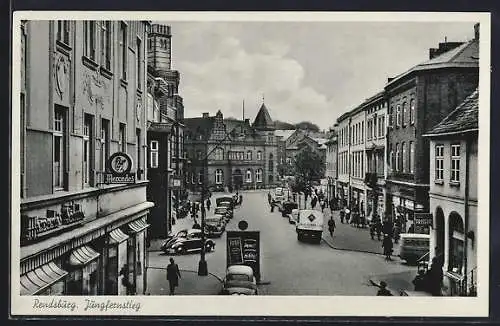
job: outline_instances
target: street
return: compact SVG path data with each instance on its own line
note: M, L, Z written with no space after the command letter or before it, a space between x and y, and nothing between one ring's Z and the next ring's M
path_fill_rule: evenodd
M243 192L243 206L235 208L234 217L227 226L226 230L237 230L237 225L240 220L246 220L249 225L248 230L259 230L261 238L261 271L262 277L258 292L263 295L375 295L378 289L370 284L369 279L385 280L393 290L397 291L402 288L408 288L412 278L416 272L416 267L404 265L396 256L393 261L387 261L380 255L356 250L352 251L343 246L343 250L332 249L337 245L342 247L342 242L357 242L356 237L372 242L376 252L380 246L380 242L369 239L367 229L357 229L349 225L341 223L336 216L337 229L333 240L326 230L326 217L323 239L320 244L298 242L294 225L289 223L287 218L281 216L277 209L272 214L267 203L267 191ZM215 252L207 253L206 258L211 279L216 280L215 276L223 280L226 266L226 232L219 238L213 239L216 243ZM176 262L184 274L196 274L200 257L199 252L180 256L174 256ZM149 275L148 282L151 295L166 293L167 286L164 272L154 272ZM149 268L166 268L170 256L159 251L149 253ZM186 221L178 222L187 225L193 221L187 216ZM182 292L183 284L181 279L178 291Z

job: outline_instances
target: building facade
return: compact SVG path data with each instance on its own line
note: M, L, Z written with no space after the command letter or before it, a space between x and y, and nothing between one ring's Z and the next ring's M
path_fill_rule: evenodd
M430 259L437 257L442 260L445 279L446 294L452 296L475 295L476 291L477 257L476 246L478 233L477 228L477 222L478 194L477 190L478 164L478 90L476 90L448 116L425 135L430 141L430 189L429 193L430 201L430 211L433 217L430 232Z
M274 186L278 180L277 159L277 142L274 133L274 125L266 107L263 103L252 125L249 120L224 119L220 109L214 117L205 112L201 118L185 118L186 130L185 145L188 157L191 162L186 178L187 187L194 191L198 191L204 183L212 191L267 188Z
M350 207L356 207L359 212L364 211L366 200L366 192L364 180L366 167L365 142L365 127L366 113L363 106L359 106L351 111L349 117L350 122L349 123L350 135L349 139L350 147L349 145L350 177L349 187L350 195L350 199L349 203Z
M25 295L109 295L142 294L147 290L145 238L148 226L147 217L153 204L146 199L147 176L145 172L146 134L146 42L149 23L145 21L23 21L21 28L21 124L20 146L21 150L20 259L20 294ZM104 184L104 173L108 172L107 162L111 155L118 152L125 153L132 159L132 172L137 180L131 184Z
M168 235L174 222L179 202L183 197L185 188L184 177L185 164L184 145L184 112L183 99L179 94L180 72L172 70L171 59L171 41L172 37L170 25L153 24L148 35L148 94L150 101L148 107L148 174L150 178L147 191L148 200L155 203L155 207L151 210L149 223L152 225L150 234L152 238L164 237Z
M338 138L334 130L331 130L329 139L325 144L326 148L326 165L325 176L327 180L327 194L329 202L333 198L337 198L336 190L335 186L338 178L338 161L337 163L338 155Z
M340 205L345 206L350 204L350 194L351 196L350 188L351 166L350 146L351 146L350 138L351 138L350 118L349 111L340 116L337 120L336 126L338 137L338 178L336 187L337 191L336 192L340 202Z
M389 116L388 151L389 155L389 167L386 185L387 189L386 216L390 219L399 218L403 223L403 230L407 232L413 232L414 212L429 212L429 140L421 136L446 116L476 88L478 84L479 49L478 44L478 34L475 39L467 42L445 46L441 46L444 52L440 53L431 49L429 60L414 67L393 79L384 87L388 98Z

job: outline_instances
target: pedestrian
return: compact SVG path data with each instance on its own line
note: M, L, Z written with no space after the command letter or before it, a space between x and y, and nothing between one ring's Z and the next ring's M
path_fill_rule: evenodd
M272 205L272 197L271 192L268 192L268 196L266 197L268 197L268 201L269 205Z
M391 238L388 234L384 234L384 237L382 245L383 249L383 251L386 260L392 260L391 257L393 249L393 243Z
M170 296L175 294L175 287L177 287L179 283L179 280L181 277L180 271L177 264L175 263L173 258L170 258L170 263L167 267L167 279L169 283Z
M351 212L346 206L345 211L345 219L346 223L349 223L350 221L350 216Z
M377 234L377 238L380 242L381 239L382 229L382 224L379 217L377 216L375 224L375 229Z
M330 200L329 206L330 208L331 213L333 214L333 213L335 209L335 199L332 197Z
M382 281L381 280L379 287L379 289L377 293L377 296L392 296L392 293L386 288L387 286L386 282Z
M345 212L344 210L340 210L339 214L340 216L341 223L344 224Z
M206 206L208 211L210 211L211 203L211 201L209 197L206 201Z
M333 218L333 216L331 216L328 222L328 226L329 232L332 238L333 238L334 230L335 232L335 226L336 228L335 222Z
M322 213L326 205L326 201L322 199L320 202L321 209Z
M239 198L239 205L241 206L242 205L243 197L240 193Z
M393 235L394 239L394 243L397 244L400 238L401 229L401 225L400 225L399 221L396 221L394 226Z
M434 257L430 268L427 273L427 279L430 293L434 296L440 296L443 294L441 293L443 278L443 266L440 257Z
M318 200L316 196L313 196L311 200L311 209L315 209L316 203L317 205L317 200Z

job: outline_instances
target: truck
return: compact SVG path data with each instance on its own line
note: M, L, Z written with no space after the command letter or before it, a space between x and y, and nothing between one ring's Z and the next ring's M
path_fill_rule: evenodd
M296 225L297 241L303 241L306 237L311 239L316 241L314 242L320 243L324 226L324 216L322 212L316 210L308 209L304 209L298 211L298 219Z

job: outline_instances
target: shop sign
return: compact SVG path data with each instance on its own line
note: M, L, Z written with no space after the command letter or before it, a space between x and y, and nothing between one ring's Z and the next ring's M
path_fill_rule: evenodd
M110 156L106 163L107 173L104 174L104 184L132 184L136 182L136 176L134 173L130 173L132 166L132 161L131 157L127 154L122 152L117 152Z
M170 188L175 189L179 189L181 186L181 178L172 176L170 179Z
M258 282L260 279L260 231L227 231L226 261L227 267L234 265L246 265L251 267Z
M414 213L414 221L415 233L429 233L429 229L432 227L433 223L433 217L431 213Z

